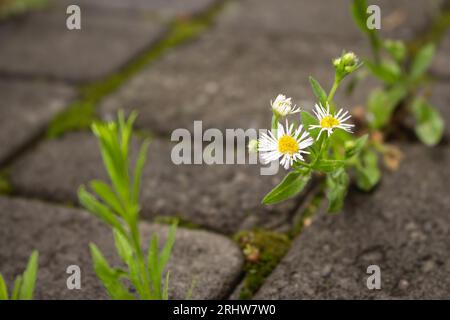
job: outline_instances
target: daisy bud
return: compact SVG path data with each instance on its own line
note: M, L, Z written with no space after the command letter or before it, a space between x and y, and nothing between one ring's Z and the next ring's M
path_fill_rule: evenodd
M248 145L248 149L249 153L257 153L258 149L258 141L255 139L253 139L249 141Z
M273 102L271 101L272 110L276 116L280 116L284 117L290 114L301 112L299 111L301 110L294 105L293 107L292 103L291 98L287 98L284 94L279 94Z
M342 56L333 60L333 64L336 70L336 73L337 79L342 79L349 74L356 70L359 66L359 60L357 56L352 52L346 52L348 53L343 53Z

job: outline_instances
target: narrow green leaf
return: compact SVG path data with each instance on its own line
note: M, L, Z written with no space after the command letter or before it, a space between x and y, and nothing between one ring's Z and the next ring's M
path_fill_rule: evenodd
M417 54L414 59L411 66L411 78L416 79L423 75L431 64L435 55L436 47L433 43L428 43L430 44L425 45Z
M20 298L20 292L22 284L22 276L17 276L14 284L13 291L11 296L11 300L19 300Z
M299 171L289 172L284 178L279 185L278 185L263 198L262 203L267 205L270 204L274 204L282 201L292 197L296 195L302 191L311 177L311 172L308 170Z
M346 161L342 160L323 159L319 159L314 165L313 168L319 171L325 172L327 173L332 172L344 166Z
M367 10L367 1L365 0L354 0L350 8L351 8L351 13L354 21L360 30L364 33L370 33L370 31L367 27L367 17L368 19Z
M129 241L121 232L114 228L113 232L115 243L116 248L119 255L124 263L128 266L129 272L129 277L136 290L141 297L146 296L145 290L143 286L142 280L134 253L134 250L132 245Z
M33 296L36 280L38 268L38 251L33 251L30 257L25 271L22 277L22 283L20 288L19 297L22 300L32 300Z
M321 104L322 106L326 106L327 101L328 97L326 92L325 91L321 86L317 80L310 76L309 78L310 84L312 88L314 94Z
M359 154L366 144L368 139L368 134L366 134L353 141L348 141L345 145L346 158L348 159Z
M161 252L158 257L158 269L160 273L162 273L170 257L174 243L175 243L175 239L177 227L177 223L175 222L176 223L172 224L169 230L167 239L163 248Z
M148 254L148 269L150 277L152 284L152 288L155 295L160 300L162 296L161 291L161 274L158 267L158 239L157 235L153 235L152 240L151 238Z
M117 197L116 193L111 189L111 187L102 181L97 180L93 180L90 184L93 191L110 207L119 215L126 219L127 219L127 215L124 209L123 205Z
M340 168L335 171L327 174L326 183L326 193L328 201L329 201L328 212L332 213L340 211L342 209L347 192L349 183L349 179L347 174L344 168Z
M8 290L5 282L3 277L1 273L0 274L0 300L8 300Z
M422 98L416 98L412 105L412 110L416 120L415 132L419 139L425 144L429 146L434 146L439 143L443 135L444 129L444 122L441 116L436 108L432 106L426 101Z
M164 283L164 287L162 297L163 300L168 300L169 298L169 285L170 273L169 270L166 274L166 277Z
M94 196L87 192L83 185L78 189L78 197L81 204L89 211L104 221L111 226L120 230L124 233L122 225L119 222L109 208L97 201Z
M126 237L120 232L114 228L113 233L116 249L123 262L129 265L133 257L133 248Z
M140 149L137 161L136 162L133 181L132 197L134 202L137 203L139 202L139 195L143 169L145 165L147 157L150 142L147 138L143 143Z
M98 277L106 289L111 298L115 300L134 300L135 298L124 286L120 281L121 272L119 272L111 268L106 260L100 251L95 245L91 243L90 246L91 255L93 260L94 265L94 269Z
M360 159L360 163L356 167L356 181L357 185L361 190L365 191L369 191L379 182L381 175L378 165L378 157L376 153L369 150L365 150L361 155Z
M388 84L393 84L399 80L401 76L401 70L398 64L390 61L382 61L378 64L373 63L369 61L365 61L365 64L370 72L381 80Z

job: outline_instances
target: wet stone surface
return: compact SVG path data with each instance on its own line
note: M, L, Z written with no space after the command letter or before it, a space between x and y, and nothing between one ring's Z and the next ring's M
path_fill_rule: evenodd
M312 225L306 229L295 241L290 251L254 298L265 299L391 299L404 298L427 299L448 299L450 284L448 275L450 271L450 207L447 182L450 177L450 171L445 164L449 161L450 153L448 148L428 149L421 146L400 146L406 157L398 171L384 175L381 185L371 194L364 194L353 191L346 201L345 209L338 215L318 215ZM378 265L381 270L381 290L369 290L365 284L369 275L366 272L369 265Z
M179 216L204 227L224 233L232 233L240 229L254 226L279 227L296 206L298 200L294 199L276 206L264 206L260 203L264 195L277 184L286 172L281 167L278 175L260 176L260 165L174 165L171 159L171 154L174 143L156 138L151 144L142 182L142 193L143 217L150 218L161 215ZM79 186L95 178L106 179L97 143L92 134L86 133L75 133L67 135L61 139L46 141L36 147L16 163L11 170L11 179L14 191L18 194L64 202L77 202L76 192Z
M107 299L107 294L93 271L88 245L91 241L98 246L111 265L121 266L115 252L114 243L110 230L96 218L81 210L52 205L33 200L10 199L1 197L0 202L0 244L0 269L7 282L8 286L12 287L12 279L23 271L33 249L39 250L39 268L35 299ZM194 279L196 283L192 299L221 299L227 296L240 276L242 261L241 253L232 241L222 236L204 231L179 228L172 256L168 266L170 273L170 296L174 299L184 299ZM153 225L142 223L141 230L145 246L155 232L160 238L160 243L165 240L168 227L161 225ZM66 268L70 265L78 265L81 270L81 290L68 290L66 284L67 277Z
M27 82L18 80L0 80L0 163L2 163L10 157L14 155L17 151L24 147L44 130L53 117L65 107L74 96L74 90L68 86L34 81Z

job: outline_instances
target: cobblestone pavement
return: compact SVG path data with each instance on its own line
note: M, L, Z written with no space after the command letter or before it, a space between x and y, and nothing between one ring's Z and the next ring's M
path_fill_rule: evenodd
M169 268L171 272L171 298L183 299L194 277L197 283L193 299L225 299L238 287L244 273L242 252L230 238L235 232L257 227L285 232L309 194L305 194L279 205L266 207L260 204L262 198L280 179L284 172L274 176L260 176L258 165L175 166L169 158L173 145L169 138L174 129L186 128L193 134L193 120L203 120L203 129L266 128L270 122L269 101L281 92L293 97L296 103L307 109L314 104L307 77L311 74L327 87L332 83L330 60L346 49L364 56L370 54L368 44L352 24L348 8L350 1L268 0L229 0L220 10L212 26L196 39L170 50L157 60L142 69L118 89L102 99L96 111L101 119L112 119L119 109L139 111L137 128L152 137L142 188L142 229L145 237L154 232L164 237L168 227L153 222L159 216L176 216L197 225L198 229L180 228ZM22 271L32 250L37 248L41 255L36 299L106 299L106 294L92 271L88 248L89 241L98 244L110 261L117 262L110 233L105 226L79 208L76 193L79 186L95 178L106 178L95 139L89 132L68 132L59 138L47 139L43 135L51 120L80 96L80 86L113 75L142 53L152 50L157 42L166 36L174 19L186 20L212 8L220 0L77 0L60 0L41 10L0 22L0 148L1 180L8 178L12 188L12 196L0 195L0 270L9 281ZM445 142L435 149L399 143L406 156L399 170L385 175L378 189L369 195L352 190L344 209L339 215L318 214L311 225L295 238L290 250L255 296L264 299L358 298L448 298L450 263L450 227L448 193L448 146L449 130L447 126ZM417 0L379 1L383 16L383 32L389 36L411 39L425 28L437 7L435 2ZM432 69L436 77L431 99L449 123L449 39L447 35L441 45ZM351 97L338 93L335 100L349 108L364 104L373 82L367 82ZM82 9L82 31L68 31L65 26L67 4L78 4ZM368 264L379 264L382 274L382 291L369 291L364 283ZM83 270L82 290L66 290L66 269L69 264L78 264ZM134 155L141 137L133 141Z

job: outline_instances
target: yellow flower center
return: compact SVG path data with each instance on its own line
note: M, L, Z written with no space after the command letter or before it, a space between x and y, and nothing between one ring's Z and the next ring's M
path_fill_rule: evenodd
M299 149L299 146L296 140L292 137L288 135L283 135L278 141L278 149L280 153L285 154L292 154L290 155L297 153Z
M332 128L337 126L340 124L338 120L332 116L325 116L320 122L321 127L324 128Z

